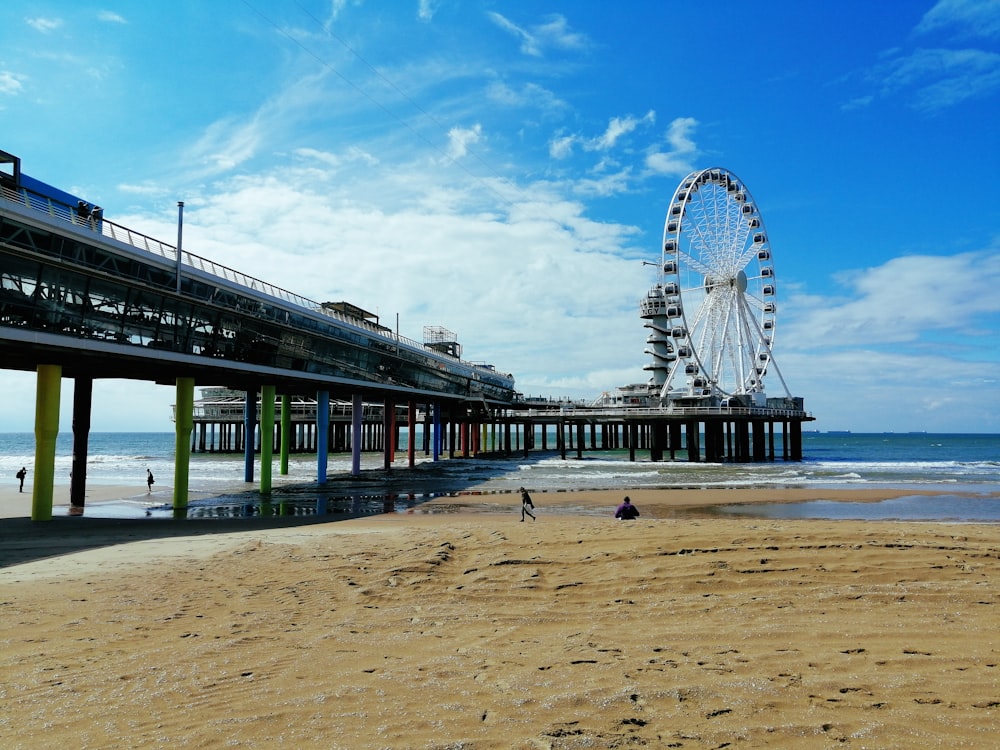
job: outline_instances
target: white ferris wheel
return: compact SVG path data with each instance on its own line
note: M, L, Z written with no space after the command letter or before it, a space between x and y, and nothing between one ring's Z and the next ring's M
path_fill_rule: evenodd
M693 172L681 181L671 200L665 222L657 283L641 303L641 316L650 332L646 352L652 355L650 388L658 389L661 403L681 398L720 401L734 397L748 406L765 404L764 377L773 372L781 381L785 395L790 395L772 357L777 313L775 272L770 245L759 208L744 183L725 168L711 168Z

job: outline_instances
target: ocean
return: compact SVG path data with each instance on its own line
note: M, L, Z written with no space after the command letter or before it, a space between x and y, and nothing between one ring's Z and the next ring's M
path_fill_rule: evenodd
M769 511L787 517L808 517L813 510L821 517L838 517L846 505L875 519L883 509L893 517L1000 521L1000 434L908 434L808 433L803 433L803 462L725 463L651 462L639 453L635 462L628 461L628 451L585 451L582 459L560 457L556 452L532 452L528 458L443 459L435 463L418 451L418 464L411 472L407 467L405 447L397 453L393 469L385 473L381 454L363 454L361 479L349 477L351 456L331 453L328 468L329 483L322 496L335 503L343 498L388 492L416 498L458 493L472 488L485 493L513 493L522 485L537 493L571 490L605 490L616 496L632 489L687 488L794 487L829 489L897 488L946 493L932 503L917 496L894 504L798 504L790 508L768 505ZM92 433L89 440L88 485L133 487L144 495L147 467L157 478L157 501L169 503L169 488L173 480L174 433ZM254 494L254 487L244 483L243 455L194 453L191 460L189 487L193 497L222 493L241 502ZM279 475L276 455L272 472L275 493L297 499L308 496L310 507L317 502L315 455L292 454L287 476ZM0 474L13 484L17 470L26 465L31 479L35 437L30 433L0 433ZM57 439L56 484L69 486L72 454L72 434L62 432ZM758 511L733 507L733 513ZM259 457L255 465L255 479L259 479ZM380 494L376 507L385 507Z

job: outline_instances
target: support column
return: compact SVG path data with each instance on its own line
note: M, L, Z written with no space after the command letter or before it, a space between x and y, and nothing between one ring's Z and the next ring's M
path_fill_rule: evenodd
M390 470L394 459L395 441L395 402L386 397L383 402L383 469Z
M254 465L256 414L256 398L257 392L255 388L253 391L249 390L245 393L244 416L244 435L243 446L244 456L245 482L250 483L254 482Z
M362 428L363 404L362 395L356 392L352 397L352 465L351 472L352 476L356 476L360 475L360 468L361 450L363 439Z
M321 487L327 483L329 444L329 416L330 412L329 405L329 391L323 390L317 392L316 432L317 468L317 482Z
M176 378L175 410L175 452L173 506L175 517L185 517L188 505L190 452L189 451L189 439L193 426L194 400L194 378L180 378Z
M280 475L287 476L289 472L288 467L289 455L292 439L290 396L284 393L281 397L280 432L281 436L280 445Z
M415 465L416 420L416 404L413 400L409 400L407 407L407 423L408 427L407 456L408 466L412 469Z
M751 422L752 438L752 460L755 462L762 462L766 460L766 453L765 424L763 420L754 420Z
M695 418L686 422L685 430L688 455L688 461L693 463L701 460L700 454L699 435L699 423Z
M34 481L32 487L32 512L31 519L35 521L47 521L52 520L56 445L59 423L59 412L61 389L61 367L57 365L39 365L36 373L35 448Z
M261 477L260 490L261 494L270 494L272 489L272 474L274 430L275 392L275 385L266 385L261 387L260 445L261 463Z
M70 505L75 508L84 508L85 498L89 434L91 423L92 397L93 379L88 377L77 377L74 381L74 394L72 423L73 437L73 450L70 485Z
M434 402L432 407L433 409L433 444L432 459L435 463L439 460L441 452L441 407L440 402Z
M790 432L790 444L791 450L790 452L791 460L796 461L802 461L802 441L801 422L792 420L789 424Z

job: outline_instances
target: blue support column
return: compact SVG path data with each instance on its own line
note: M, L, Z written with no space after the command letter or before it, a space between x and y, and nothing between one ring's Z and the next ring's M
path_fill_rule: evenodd
M361 394L355 393L352 398L352 464L351 473L354 477L360 475L360 464L362 437L362 428L363 402Z
M329 434L329 411L330 397L328 391L317 391L317 412L316 416L317 444L317 482L321 487L327 483L329 444L328 438Z
M256 426L256 390L248 390L245 395L244 416L244 444L245 482L250 483L254 481L255 430Z

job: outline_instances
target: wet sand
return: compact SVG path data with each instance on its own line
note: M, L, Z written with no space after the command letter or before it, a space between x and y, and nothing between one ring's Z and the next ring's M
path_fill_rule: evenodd
M1000 727L1000 619L996 591L1000 576L1000 525L707 518L676 513L680 509L715 503L787 501L810 499L875 500L913 492L784 490L667 490L627 492L644 515L635 522L615 522L610 515L624 492L537 493L538 521L521 523L517 494L445 498L402 512L339 522L262 520L158 522L60 518L41 524L16 517L0 520L8 544L36 549L31 562L1 566L0 747L101 747L546 748L635 747L992 747ZM83 534L90 548L46 557L46 543ZM0 508L24 502L0 490Z

